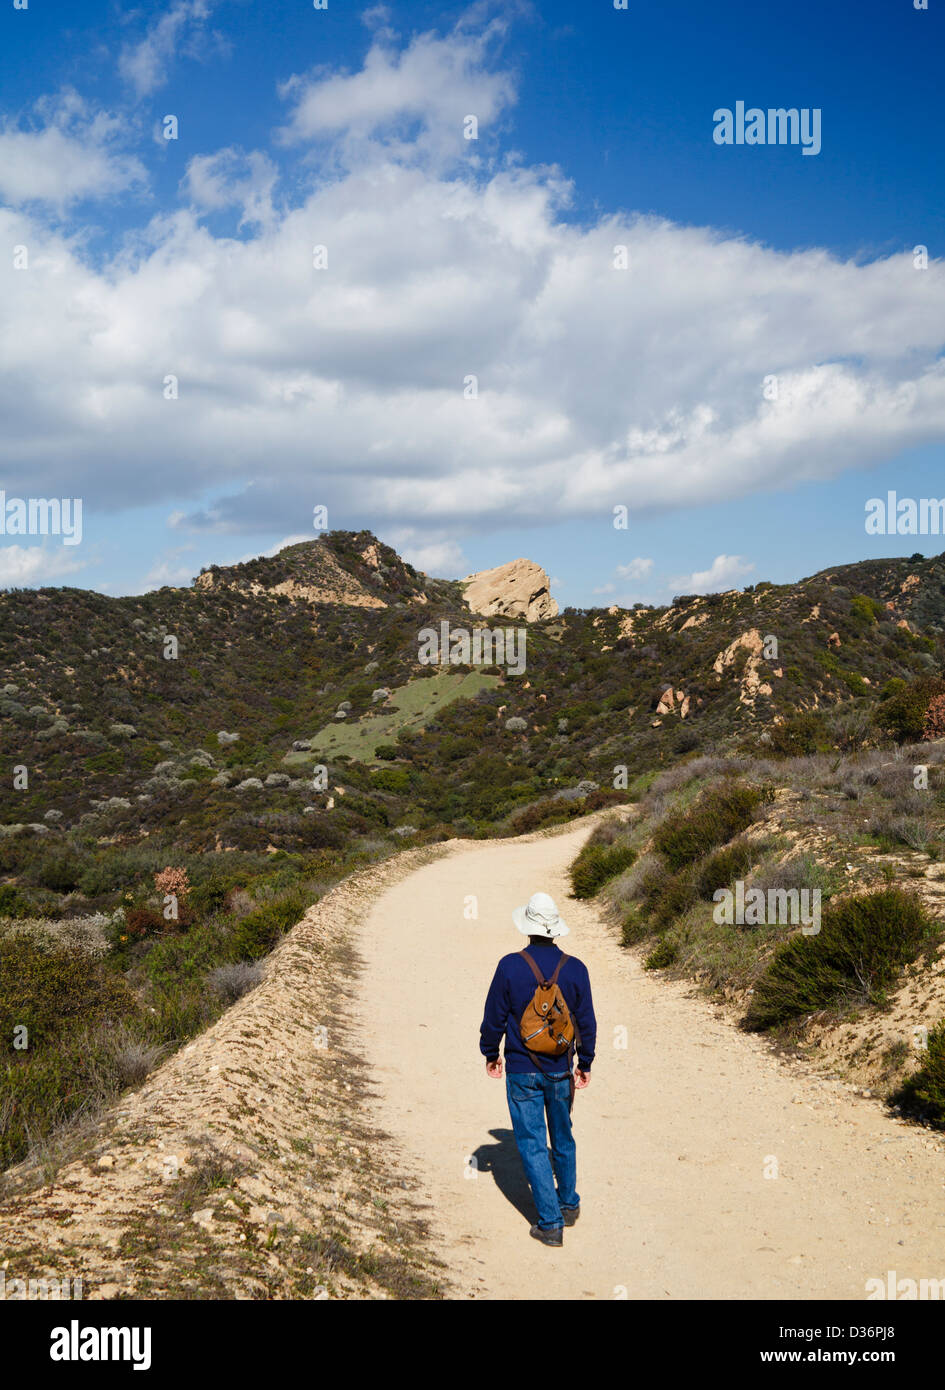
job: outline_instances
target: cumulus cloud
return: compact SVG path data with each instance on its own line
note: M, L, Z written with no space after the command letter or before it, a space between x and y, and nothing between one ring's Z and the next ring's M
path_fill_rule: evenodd
M396 528L386 539L408 563L421 572L435 577L462 578L468 574L469 566L461 547L455 540L445 537L423 537L414 528Z
M16 544L0 546L0 588L26 586L54 585L64 576L82 570L88 562L79 559L72 553L40 545L22 546Z
M26 124L5 118L0 125L0 201L12 207L41 202L61 211L79 199L113 195L147 182L146 170L140 161L120 148L127 137L127 124L110 112L93 110L74 90L67 90L55 97L39 101Z
M195 156L188 164L184 184L184 190L192 205L202 211L218 211L233 207L240 209L240 227L269 223L273 216L272 195L278 176L277 168L267 156L256 150L248 153L232 148L227 148L210 155Z
M667 587L679 593L712 593L736 587L738 581L755 569L755 565L743 557L721 554L715 557L709 569L674 578Z
M365 142L375 143L400 159L468 157L476 152L482 126L487 128L515 102L515 85L511 73L488 66L488 61L505 32L505 22L498 19L472 30L461 20L446 37L431 32L415 36L404 48L397 48L394 34L387 28L378 29L363 68L357 73L316 73L292 76L279 89L291 106L290 120L280 132L282 142L289 144L334 137L342 140L349 155ZM479 128L471 139L468 117L474 118ZM374 16L382 22L387 15L382 11Z
M175 548L156 558L142 582L140 592L144 592L164 586L179 587L189 586L194 574L194 563L192 558L186 558L194 549L194 545L184 545Z
M310 533L300 533L285 537L275 544L262 552L251 552L244 555L235 563L245 563L258 558L272 558L283 549L289 546L317 539L317 535Z
M653 558L636 557L629 562L616 567L616 573L619 578L634 580L644 578L652 571L654 563Z
M623 503L639 518L865 467L945 435L945 262L917 272L908 253L859 264L820 251L778 252L748 240L649 216L611 215L581 225L566 216L572 189L556 170L442 156L464 113L501 116L514 96L510 78L494 67L495 32L464 25L445 36L425 35L398 49L387 33L375 35L361 72L297 78L287 90L293 200L281 200L265 155L226 149L191 160L185 186L190 205L157 216L106 265L92 265L78 246L34 212L0 208L0 242L30 246L30 273L0 262L0 296L6 321L0 344L0 472L10 489L80 494L100 509L193 499L179 525L231 533L304 532L316 503L384 529L412 528L415 548L459 543L480 528L598 516ZM238 206L247 230L242 239L213 233L203 213ZM418 567L456 567L458 549ZM616 246L627 246L629 270L615 269ZM318 166L306 164L314 140L326 154ZM316 268L314 246L325 246L328 263ZM169 375L180 383L176 400L164 391Z

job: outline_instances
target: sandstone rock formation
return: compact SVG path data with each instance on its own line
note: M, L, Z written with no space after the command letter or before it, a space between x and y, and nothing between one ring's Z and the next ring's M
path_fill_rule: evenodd
M548 575L540 566L526 559L517 560L468 576L463 580L465 601L472 612L486 616L499 616L523 619L529 623L557 616L558 607L550 592Z
M331 603L354 607L387 608L387 603L368 589L342 567L337 558L328 547L319 543L307 546L306 557L307 579L290 578L271 584L265 584L247 578L240 566L207 571L194 580L197 589L210 590L233 588L252 596L274 593L308 603ZM362 559L373 568L377 567L375 546L363 551Z
M672 686L667 686L661 693L656 710L657 715L664 715L676 712L681 719L685 719L690 711L691 697L682 690L673 690Z
M769 696L773 693L770 683L762 681L759 669L763 658L764 640L760 632L753 628L743 633L718 655L713 664L713 671L720 680L724 671L733 665L738 655L744 650L747 654L742 672L739 704L752 705L758 695Z

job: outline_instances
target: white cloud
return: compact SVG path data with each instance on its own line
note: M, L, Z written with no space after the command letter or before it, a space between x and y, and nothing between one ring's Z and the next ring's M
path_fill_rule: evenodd
M215 49L219 51L224 45L220 35L207 30L206 22L215 6L207 0L179 0L149 27L144 38L140 42L124 45L119 58L119 70L123 78L133 86L138 96L148 96L166 83L170 65L178 53L198 58Z
M653 558L636 557L627 563L616 567L616 573L619 578L632 580L644 578L652 571L654 563Z
M378 143L397 157L437 156L468 159L479 152L479 143L490 127L515 101L515 85L511 74L488 66L489 57L506 30L503 20L495 19L473 32L461 20L446 38L430 32L414 37L405 48L397 49L389 28L378 29L361 72L293 76L281 85L281 94L292 102L291 116L279 136L287 144L341 136L349 154L363 142ZM477 138L469 139L463 126L470 115L478 122Z
M407 562L423 573L440 578L463 578L469 573L468 563L460 545L454 539L430 537L423 538L422 534L411 528L399 528L385 538Z
M227 148L212 155L196 156L188 163L184 185L185 190L194 207L204 211L215 211L234 206L241 210L240 227L269 222L273 218L272 195L278 172L269 157L256 151L247 154L239 150Z
M735 587L739 579L755 570L755 565L743 557L721 554L716 557L708 569L672 579L667 587L678 593L712 593Z
M56 585L63 576L80 571L89 562L75 558L75 554L41 545L23 546L15 545L0 546L0 587Z
M33 123L26 128L6 118L0 125L0 201L15 207L40 201L61 211L77 199L110 196L147 183L145 168L138 159L122 151L121 146L127 135L127 125L119 117L104 111L93 111L76 92L68 89L55 98L47 98L36 104Z
M307 533L309 534L296 534L287 536L266 550L259 552L251 552L241 557L236 563L242 564L258 558L272 558L286 547L319 538L317 534Z
M193 554L196 548L195 543L186 543L171 548L156 556L136 591L141 593L165 586L178 587L189 587L199 567L194 561Z
M945 262L918 273L906 253L862 265L821 251L777 252L744 239L650 217L610 216L585 226L563 218L570 188L555 170L469 160L444 167L442 142L460 108L501 116L513 96L509 78L488 66L496 36L466 26L445 37L426 36L397 51L387 35L376 38L361 73L296 80L289 129L304 162L292 171L294 206L279 203L265 156L225 150L190 161L186 187L195 205L158 217L107 265L91 265L76 244L37 217L0 209L0 244L30 246L29 274L0 261L0 296L6 320L0 343L0 475L11 492L77 495L108 509L215 495L212 510L193 507L178 524L235 533L286 532L320 503L334 516L369 516L376 529L410 529L414 547L439 546L440 565L455 566L463 539L485 526L571 521L628 505L638 518L864 468L945 435ZM238 204L255 232L242 240L210 233L200 212L228 202ZM313 137L326 155L315 176L304 164ZM614 245L630 247L630 270L613 270ZM313 269L312 245L328 246L328 269ZM179 377L180 399L164 400L165 375ZM778 376L778 399L762 394L768 375ZM478 377L478 398L466 399L464 380Z

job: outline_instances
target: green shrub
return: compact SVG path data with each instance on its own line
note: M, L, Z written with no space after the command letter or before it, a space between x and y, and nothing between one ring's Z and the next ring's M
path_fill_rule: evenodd
M0 917L17 918L27 918L35 913L29 901L14 886L3 883L0 887Z
M636 857L635 851L628 845L609 845L590 842L584 846L570 868L572 893L575 898L584 899L593 897L606 882L629 867Z
M851 615L859 622L866 625L875 624L881 617L885 616L885 611L881 602L866 595L855 595L850 602Z
M923 1121L936 1129L945 1129L945 1020L928 1033L928 1048L923 1067L906 1079L900 1090L891 1097L891 1103L899 1105L903 1112Z
M742 840L727 846L706 857L697 865L694 886L699 897L711 900L716 890L730 886L734 881L745 878L763 851L761 846Z
M378 789L394 793L405 793L409 791L411 782L409 772L402 768L382 768L375 771L372 778L373 784Z
M59 893L68 893L79 887L84 867L83 863L77 856L70 853L54 852L41 857L34 866L29 876L33 883Z
M672 869L678 869L700 858L715 846L726 843L752 823L757 809L771 797L770 789L741 783L724 782L706 789L688 810L674 812L666 816L654 833L653 846L663 854Z
M664 927L688 910L697 899L694 871L692 865L685 865L674 872L665 865L657 865L646 877L641 886L641 911L649 919Z
M37 1053L10 1054L15 1059L0 1065L0 1168L21 1161L34 1146L41 1145L57 1129L79 1115L90 1115L116 1098L126 1081L121 1058L114 1045L112 1027L101 1026L60 1037Z
M5 935L0 940L0 1050L13 1056L13 1030L18 1025L27 1025L30 1051L56 1035L76 1028L133 1016L138 1012L138 1004L128 984L105 964L84 952L44 946L22 935Z
M945 681L934 677L923 677L911 682L882 699L876 710L876 723L899 741L918 740L922 737L927 711L932 701L945 693ZM890 680L884 688L884 692L894 684Z
M257 960L269 953L285 933L300 920L307 906L301 894L294 893L258 908L240 920L231 937L229 954L231 961Z
M762 1030L846 1001L882 1003L884 992L905 965L915 960L937 937L937 927L919 900L902 889L890 887L832 903L823 910L821 930L817 935L796 934L778 948L756 987L744 1024L749 1029Z
M652 951L646 958L644 962L644 968L648 970L664 969L674 964L678 954L678 945L671 933L666 933L658 942Z
M833 745L824 721L823 717L811 711L800 711L767 729L768 736L767 750L779 757L796 757L831 751Z
M229 875L213 874L202 883L196 885L190 890L189 903L198 917L204 918L224 910L229 893L239 887L245 887L248 879L246 874L233 874Z
M650 928L639 912L631 909L621 924L621 944L626 947L636 944L650 934Z

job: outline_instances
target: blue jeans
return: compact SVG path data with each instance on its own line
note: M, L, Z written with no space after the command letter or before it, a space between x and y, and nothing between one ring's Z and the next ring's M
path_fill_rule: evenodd
M576 1148L572 1133L569 1099L570 1085L568 1072L547 1075L536 1072L506 1074L507 1094L514 1135L538 1213L538 1226L543 1229L555 1229L563 1226L562 1210L578 1207L580 1199L576 1191Z

